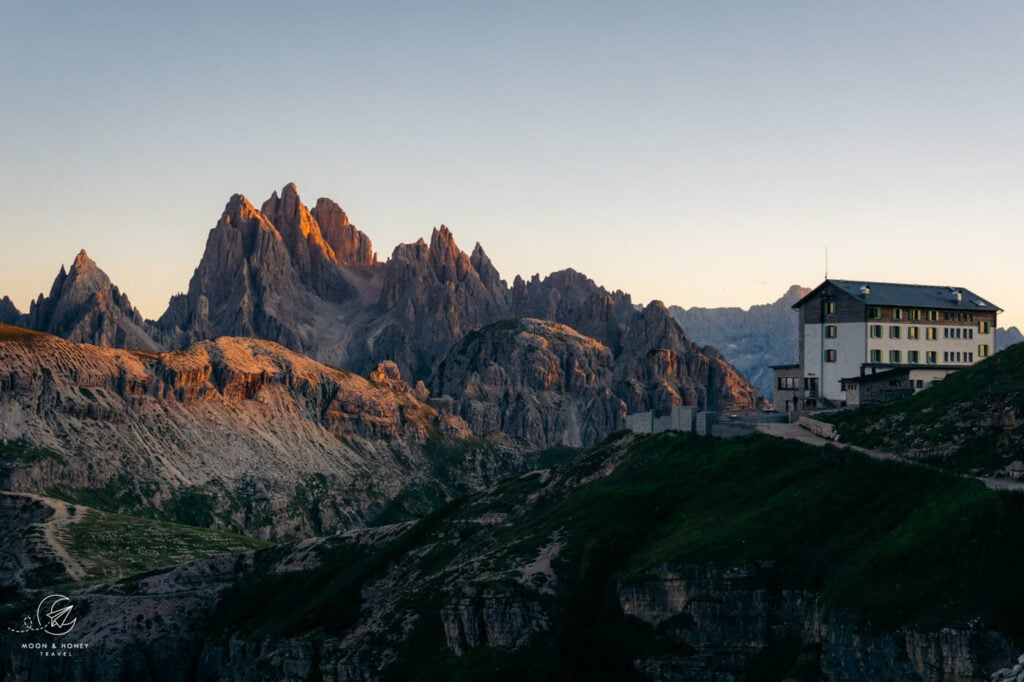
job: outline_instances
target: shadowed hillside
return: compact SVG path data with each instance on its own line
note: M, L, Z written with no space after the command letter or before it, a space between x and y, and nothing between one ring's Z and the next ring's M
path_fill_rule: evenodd
M1017 344L998 353L982 362L953 374L932 387L904 400L834 413L821 418L836 424L841 441L927 460L933 464L972 474L1003 475L1015 472L1024 473L1024 407L1024 345Z

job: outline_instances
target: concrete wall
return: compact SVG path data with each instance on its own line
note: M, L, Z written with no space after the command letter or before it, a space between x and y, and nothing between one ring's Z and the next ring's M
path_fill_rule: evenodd
M836 430L834 425L806 417L800 417L799 422L800 426L821 437L833 440L836 438Z
M803 328L805 353L803 367L806 377L819 377L819 392L823 397L836 402L844 401L846 397L841 388L840 379L858 375L862 363L866 361L865 346L867 328L864 322L854 322L834 323L837 329L836 338L823 338L825 327L834 324L830 322L825 325L808 325ZM836 362L823 362L822 350L836 350Z
M648 434L653 432L653 412L645 412L625 415L625 428L636 433Z

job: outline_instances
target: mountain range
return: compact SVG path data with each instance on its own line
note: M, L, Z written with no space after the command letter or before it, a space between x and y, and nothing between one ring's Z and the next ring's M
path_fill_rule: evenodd
M588 445L623 425L626 413L668 409L675 404L703 404L713 411L751 408L760 404L755 390L713 347L695 345L657 300L638 310L626 293L609 291L571 269L506 284L479 244L467 255L444 225L433 230L430 241L396 245L388 261L380 262L371 242L333 201L322 198L309 210L291 183L256 208L242 195L233 196L207 239L206 248L185 293L174 296L159 320L147 321L83 250L55 279L48 296L39 295L25 316L6 299L0 302L0 320L75 341L115 348L168 351L227 336L268 340L324 363L366 376L383 361L394 362L399 377L429 393L436 405L463 417L478 437L498 431L541 447L555 444ZM481 356L483 340L495 334L508 336L508 322L533 319L550 325L527 323L507 340L526 349L543 347L543 351ZM564 407L558 420L539 416L555 393ZM594 366L575 350L574 344L605 350ZM551 381L533 381L543 373L551 374ZM583 381L564 379L593 373ZM564 327L573 333L551 332Z

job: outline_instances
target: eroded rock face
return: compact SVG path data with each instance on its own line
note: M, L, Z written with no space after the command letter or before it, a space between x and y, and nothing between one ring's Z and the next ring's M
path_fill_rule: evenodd
M946 680L987 680L988 673L1014 657L1012 645L997 632L944 629L934 632L897 631L887 632L858 625L850 615L825 607L813 593L779 589L771 578L773 562L756 562L726 568L712 564L673 564L656 567L644 580L618 585L618 598L623 611L670 635L681 652L636 661L637 668L653 680L710 679L714 675L724 675L731 679L746 679L750 666L774 651L778 674L795 679L811 678L850 682L879 679L921 680L931 682Z
M657 301L632 317L633 324L616 334L623 342L617 358L608 346L565 325L529 318L503 321L470 333L438 365L428 387L432 396L452 398L451 410L463 418L478 436L500 431L542 447L556 445L589 446L625 424L625 414L653 409L667 412L674 405L707 405L714 409L737 409L756 406L758 397L745 381L711 349L697 350Z
M609 390L613 382L614 361L610 350L598 341L584 336L564 325L527 318L498 323L472 333L439 365L430 385L431 394L454 396L456 413L464 419L476 434L504 432L543 447L560 444L579 446L592 444L624 423L626 405Z
M164 508L188 490L202 495L215 512L210 520L213 527L242 529L259 537L286 537L359 523L429 467L418 445L434 432L458 433L449 416L442 419L407 387L400 391L341 370L328 368L273 343L251 339L220 338L171 353L155 354L86 346L12 327L0 327L0 439L25 441L54 452L64 463L49 458L4 471L6 488L26 491L104 489L130 509L134 503Z
M549 629L550 621L539 602L524 593L508 590L470 588L470 593L452 601L440 610L447 648L456 655L462 655L477 647L487 646L499 649L514 649L526 645L532 637Z
M21 321L27 328L59 336L73 341L115 348L136 348L155 351L159 346L152 336L156 331L141 315L83 249L77 256L67 273L62 267L52 285L49 295L45 297L41 294L31 305L27 318L11 320L0 319L0 323Z
M364 266L371 266L377 263L377 256L373 249L370 239L351 224L347 215L338 204L328 198L320 198L310 213L319 225L324 239L334 251L338 263L343 265Z
M450 231L443 226L433 231L429 246L422 240L396 247L387 265L378 305L383 314L366 343L367 355L389 357L399 365L403 374L418 379L425 379L438 358L473 328L501 319L507 310L507 294L503 282L494 280L496 273L481 248L476 251L476 263L458 248Z

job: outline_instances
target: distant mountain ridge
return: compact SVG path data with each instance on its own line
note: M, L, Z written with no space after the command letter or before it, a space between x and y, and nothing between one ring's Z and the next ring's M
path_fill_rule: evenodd
M637 311L627 294L606 290L572 269L526 280L518 277L509 287L479 244L467 255L444 225L434 229L429 240L396 246L387 262L379 262L370 239L350 222L344 211L332 200L321 198L310 211L291 183L256 208L243 195L234 194L209 236L204 252L185 293L172 297L165 313L155 322L145 321L83 251L67 273L61 270L48 297L40 297L28 315L15 318L24 326L79 341L112 347L171 350L223 336L267 339L322 362L366 375L382 362L394 361L401 376L413 383L422 381L438 389L453 383L432 378L435 368L467 334L503 320L533 318L567 326L609 348L615 375L616 409L573 434L586 433L585 446L623 425L626 412L668 408L678 400L694 404L702 395L711 409L731 410L757 406L759 397L714 350L695 345L659 302ZM524 428L509 433L538 444L575 443L577 436ZM9 320L18 311L0 302L0 315ZM711 375L731 378L710 389L706 383ZM461 392L432 397L461 400ZM657 362L668 362L672 367L654 371ZM522 390L521 399L532 400L530 390ZM506 357L492 360L501 366Z
M673 318L698 343L715 347L746 379L766 397L773 393L773 374L770 366L798 362L798 315L791 307L811 290L798 285L793 285L773 303L751 306L747 311L737 307L715 308L694 307L687 309L672 305L669 310Z

